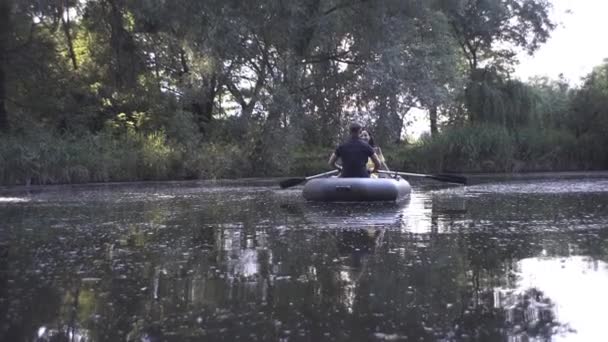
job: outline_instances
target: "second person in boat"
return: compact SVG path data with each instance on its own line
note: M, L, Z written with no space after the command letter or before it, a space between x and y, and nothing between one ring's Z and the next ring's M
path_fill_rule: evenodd
M383 170L390 171L386 164L385 159L379 146L376 146L372 134L366 129L362 129L360 135L360 139L368 143L374 150L381 164L380 169ZM367 163L367 168L369 171L372 178L384 177L385 176L374 172L374 164L370 157Z
M374 165L372 170L373 174L381 168L381 163L374 149L366 142L361 139L360 135L363 127L357 123L353 123L349 126L350 138L339 146L331 156L329 160L330 167L340 168L336 161L340 160L342 170L341 177L350 178L369 178L370 174L366 166L369 158Z

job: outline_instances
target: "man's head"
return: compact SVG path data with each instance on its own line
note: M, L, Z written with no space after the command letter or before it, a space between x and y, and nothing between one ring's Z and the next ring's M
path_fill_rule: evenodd
M353 137L359 137L362 127L359 123L355 122L352 122L349 127L350 135Z

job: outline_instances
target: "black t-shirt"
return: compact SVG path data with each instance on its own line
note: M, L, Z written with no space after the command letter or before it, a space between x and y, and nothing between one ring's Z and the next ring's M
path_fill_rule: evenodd
M369 177L369 174L366 168L366 165L369 157L370 157L375 153L372 147L367 143L357 138L352 138L342 144L336 149L335 153L342 161L342 166L343 168L341 177L355 178L356 177Z

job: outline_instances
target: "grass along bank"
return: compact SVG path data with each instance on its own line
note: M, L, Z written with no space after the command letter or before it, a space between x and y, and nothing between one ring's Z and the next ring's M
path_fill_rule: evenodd
M154 180L167 180L309 175L327 170L327 160L333 148L315 147L299 147L275 161L275 152L262 150L247 144L239 145L227 142L181 141L169 139L163 130L145 133L129 130L117 131L108 129L96 134L69 135L40 130L0 137L0 184L17 185ZM395 170L429 173L448 172L505 172L599 170L608 168L608 157L597 142L601 137L576 137L567 131L523 129L516 132L510 132L498 126L482 125L447 129L434 137L425 136L418 143L395 146L382 146L388 165ZM261 160L269 161L262 170L259 166Z

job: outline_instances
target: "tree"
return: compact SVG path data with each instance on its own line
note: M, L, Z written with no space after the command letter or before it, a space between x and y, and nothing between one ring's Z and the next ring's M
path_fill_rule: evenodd
M532 87L517 80L506 80L495 70L486 69L484 70L477 70L478 75L473 75L474 81L470 81L468 86L465 91L465 99L469 114L470 121L476 123L490 123L499 125L512 130L525 126L539 123L537 113L538 105L538 98Z
M529 121L534 114L533 96L527 87L520 82L508 80L508 72L516 61L515 56L519 48L531 54L543 43L547 40L555 25L549 17L550 3L546 0L460 0L458 1L443 1L442 6L447 12L454 36L467 63L469 80L466 90L465 100L471 121L484 121L507 125L510 129Z
M9 114L14 115L18 112L27 111L41 115L45 119L50 118L55 112L44 107L52 103L56 104L62 101L56 97L58 78L65 77L63 71L62 58L57 52L58 42L55 35L56 29L63 15L75 3L67 1L34 1L26 0L22 1L2 0L0 6L0 130L8 130L10 125Z
M538 98L538 106L537 111L543 128L570 129L571 125L569 116L572 99L574 92L567 80L561 77L557 80L552 80L546 77L534 77L527 82L532 88Z
M376 4L375 12L371 12L368 21L359 20L355 27L356 38L361 39L356 46L367 56L356 85L360 90L357 95L357 106L372 114L370 119L373 123L381 144L390 144L400 140L408 111L413 107L438 107L449 102L451 89L456 89L455 82L458 73L457 50L452 41L446 16L426 2L402 1L387 1Z
M595 68L585 79L584 83L579 90L575 91L572 101L571 115L568 121L579 143L585 166L588 167L595 166L603 169L608 167L608 157L606 154L604 146L608 143L608 60L605 60L603 64Z
M516 81L502 80L516 61L517 50L521 49L531 54L549 38L551 31L555 28L555 24L549 17L550 3L546 0L467 0L449 1L443 0L438 3L447 13L453 34L460 47L463 56L467 63L469 80L465 97L471 120L478 121L483 118L495 117L489 121L498 122L519 122L522 118L509 119L504 115L512 115L502 109L510 110L514 106L525 111L530 105L526 87ZM521 101L514 96L518 94L525 96ZM523 117L533 115L520 113ZM498 111L493 113L481 112L489 111ZM510 105L503 106L504 102ZM499 84L499 88L494 88Z
M454 35L469 66L469 76L474 77L477 69L491 66L499 70L507 70L515 61L516 49L522 49L531 54L537 50L539 46L549 38L551 32L555 27L555 23L549 18L550 2L546 0L442 0L442 7L446 10Z

